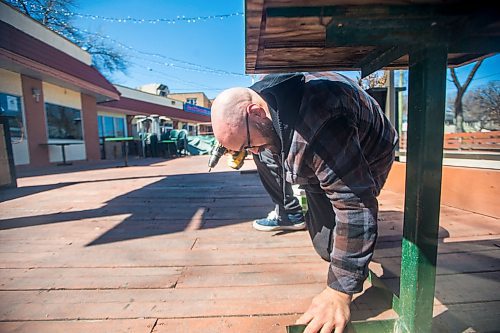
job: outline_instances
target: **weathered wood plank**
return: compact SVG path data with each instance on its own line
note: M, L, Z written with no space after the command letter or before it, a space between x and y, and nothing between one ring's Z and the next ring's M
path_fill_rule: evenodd
M285 315L275 316L255 316L225 317L203 318L171 319L163 319L159 320L153 332L155 333L188 332L220 333L241 332L254 332L281 333L285 332L285 327L294 323L301 316L297 315Z
M500 249L496 248L498 250L475 252L447 253L442 253L438 254L437 265L437 275L450 275L450 278L456 274L480 272L491 272L500 271ZM395 277L400 275L401 265L401 257L392 257L388 258L375 258L373 261L382 265L383 271L375 272L380 276L387 278Z
M18 321L29 320L62 320L78 318L84 319L131 318L188 318L194 316L226 316L293 313L303 312L308 306L312 297L324 288L324 283L317 284L274 286L240 287L161 289L97 290L55 290L42 292L34 291L0 291L0 301L8 306L0 308L0 320Z
M190 251L182 250L174 250L170 251L163 249L156 251L141 251L140 246L134 251L122 250L117 246L110 246L105 249L100 246L91 246L84 249L69 249L63 252L25 253L21 262L18 258L19 254L7 252L0 253L0 268L24 268L37 267L41 268L58 267L135 267L139 266L143 267L160 266L158 267L179 266L252 264L277 263L287 262L291 263L310 262L321 260L313 250L301 248L297 251L290 251L290 248L262 249L254 249L250 251L244 248L232 250Z
M467 303L448 305L436 305L434 309L433 332L437 333L446 332L497 332L500 326L500 301L495 301L493 302Z
M183 267L164 267L94 268L90 269L86 268L50 268L16 269L0 269L0 290L27 290L80 289L136 289L171 288L175 286L182 272Z
M10 322L0 322L0 332L7 333L56 333L79 332L106 333L110 332L123 333L150 333L154 326L156 319L140 319L96 320L88 321L75 319L66 321L32 321Z
M315 283L325 283L328 269L328 263L324 262L316 262L314 263L303 263L296 265L292 263L247 265L215 266L210 266L186 267L178 281L176 288L210 287L214 288L232 286L248 286L271 285L297 285Z
M434 303L436 305L442 304L447 305L451 304L474 303L486 303L500 301L500 293L494 292L498 287L498 281L500 281L500 271L494 271L490 272L482 272L474 273L454 274L436 275L436 289ZM384 278L383 281L392 292L399 295L399 278Z

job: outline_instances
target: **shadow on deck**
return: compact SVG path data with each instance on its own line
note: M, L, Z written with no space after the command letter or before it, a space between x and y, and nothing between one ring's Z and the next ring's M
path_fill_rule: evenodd
M190 157L125 168L101 168L20 178L20 188L0 192L0 332L109 331L160 332L282 332L306 310L312 298L324 288L328 264L320 259L313 250L307 232L275 233L256 232L251 226L251 220L266 215L273 207L255 173L240 174L218 166L220 172L206 173L206 157ZM496 291L500 285L500 227L497 218L442 205L436 294L434 308L435 332L492 332L500 326L500 296ZM379 239L371 268L393 292L398 293L401 247L403 196L394 192L384 190L380 198ZM352 308L352 320L390 319L391 296L387 291L373 287L367 280L364 292L356 296ZM251 160L246 160L245 171L254 168Z

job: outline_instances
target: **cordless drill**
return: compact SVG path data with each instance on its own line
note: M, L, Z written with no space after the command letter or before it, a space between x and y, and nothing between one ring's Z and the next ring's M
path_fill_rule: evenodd
M211 152L211 155L209 161L208 160L209 172L210 172L212 168L216 166L221 157L227 152L227 149L219 143L217 143L213 148Z
M212 150L210 158L208 163L209 171L218 164L218 162L223 155L227 152L229 152L228 160L227 162L228 166L236 170L240 169L244 162L244 160L247 155L246 149L238 152L234 151L230 151L219 143L217 143Z
M236 170L238 170L243 166L244 160L245 159L247 155L247 150L243 150L238 152L234 151L231 151L230 155L228 158L227 162L228 166Z

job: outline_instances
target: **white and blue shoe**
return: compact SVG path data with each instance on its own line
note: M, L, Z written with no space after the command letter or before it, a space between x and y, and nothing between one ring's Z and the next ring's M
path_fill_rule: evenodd
M289 217L290 222L288 224L284 224L274 209L268 215L266 218L258 219L253 222L253 228L260 231L276 231L287 230L291 231L304 230L306 226L303 216L301 215L297 221L297 217L290 214Z

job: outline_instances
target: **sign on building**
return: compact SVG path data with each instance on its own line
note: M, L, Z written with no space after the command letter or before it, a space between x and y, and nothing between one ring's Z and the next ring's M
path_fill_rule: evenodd
M212 115L211 114L211 110L208 108L203 107L187 103L184 103L184 111L208 116Z

